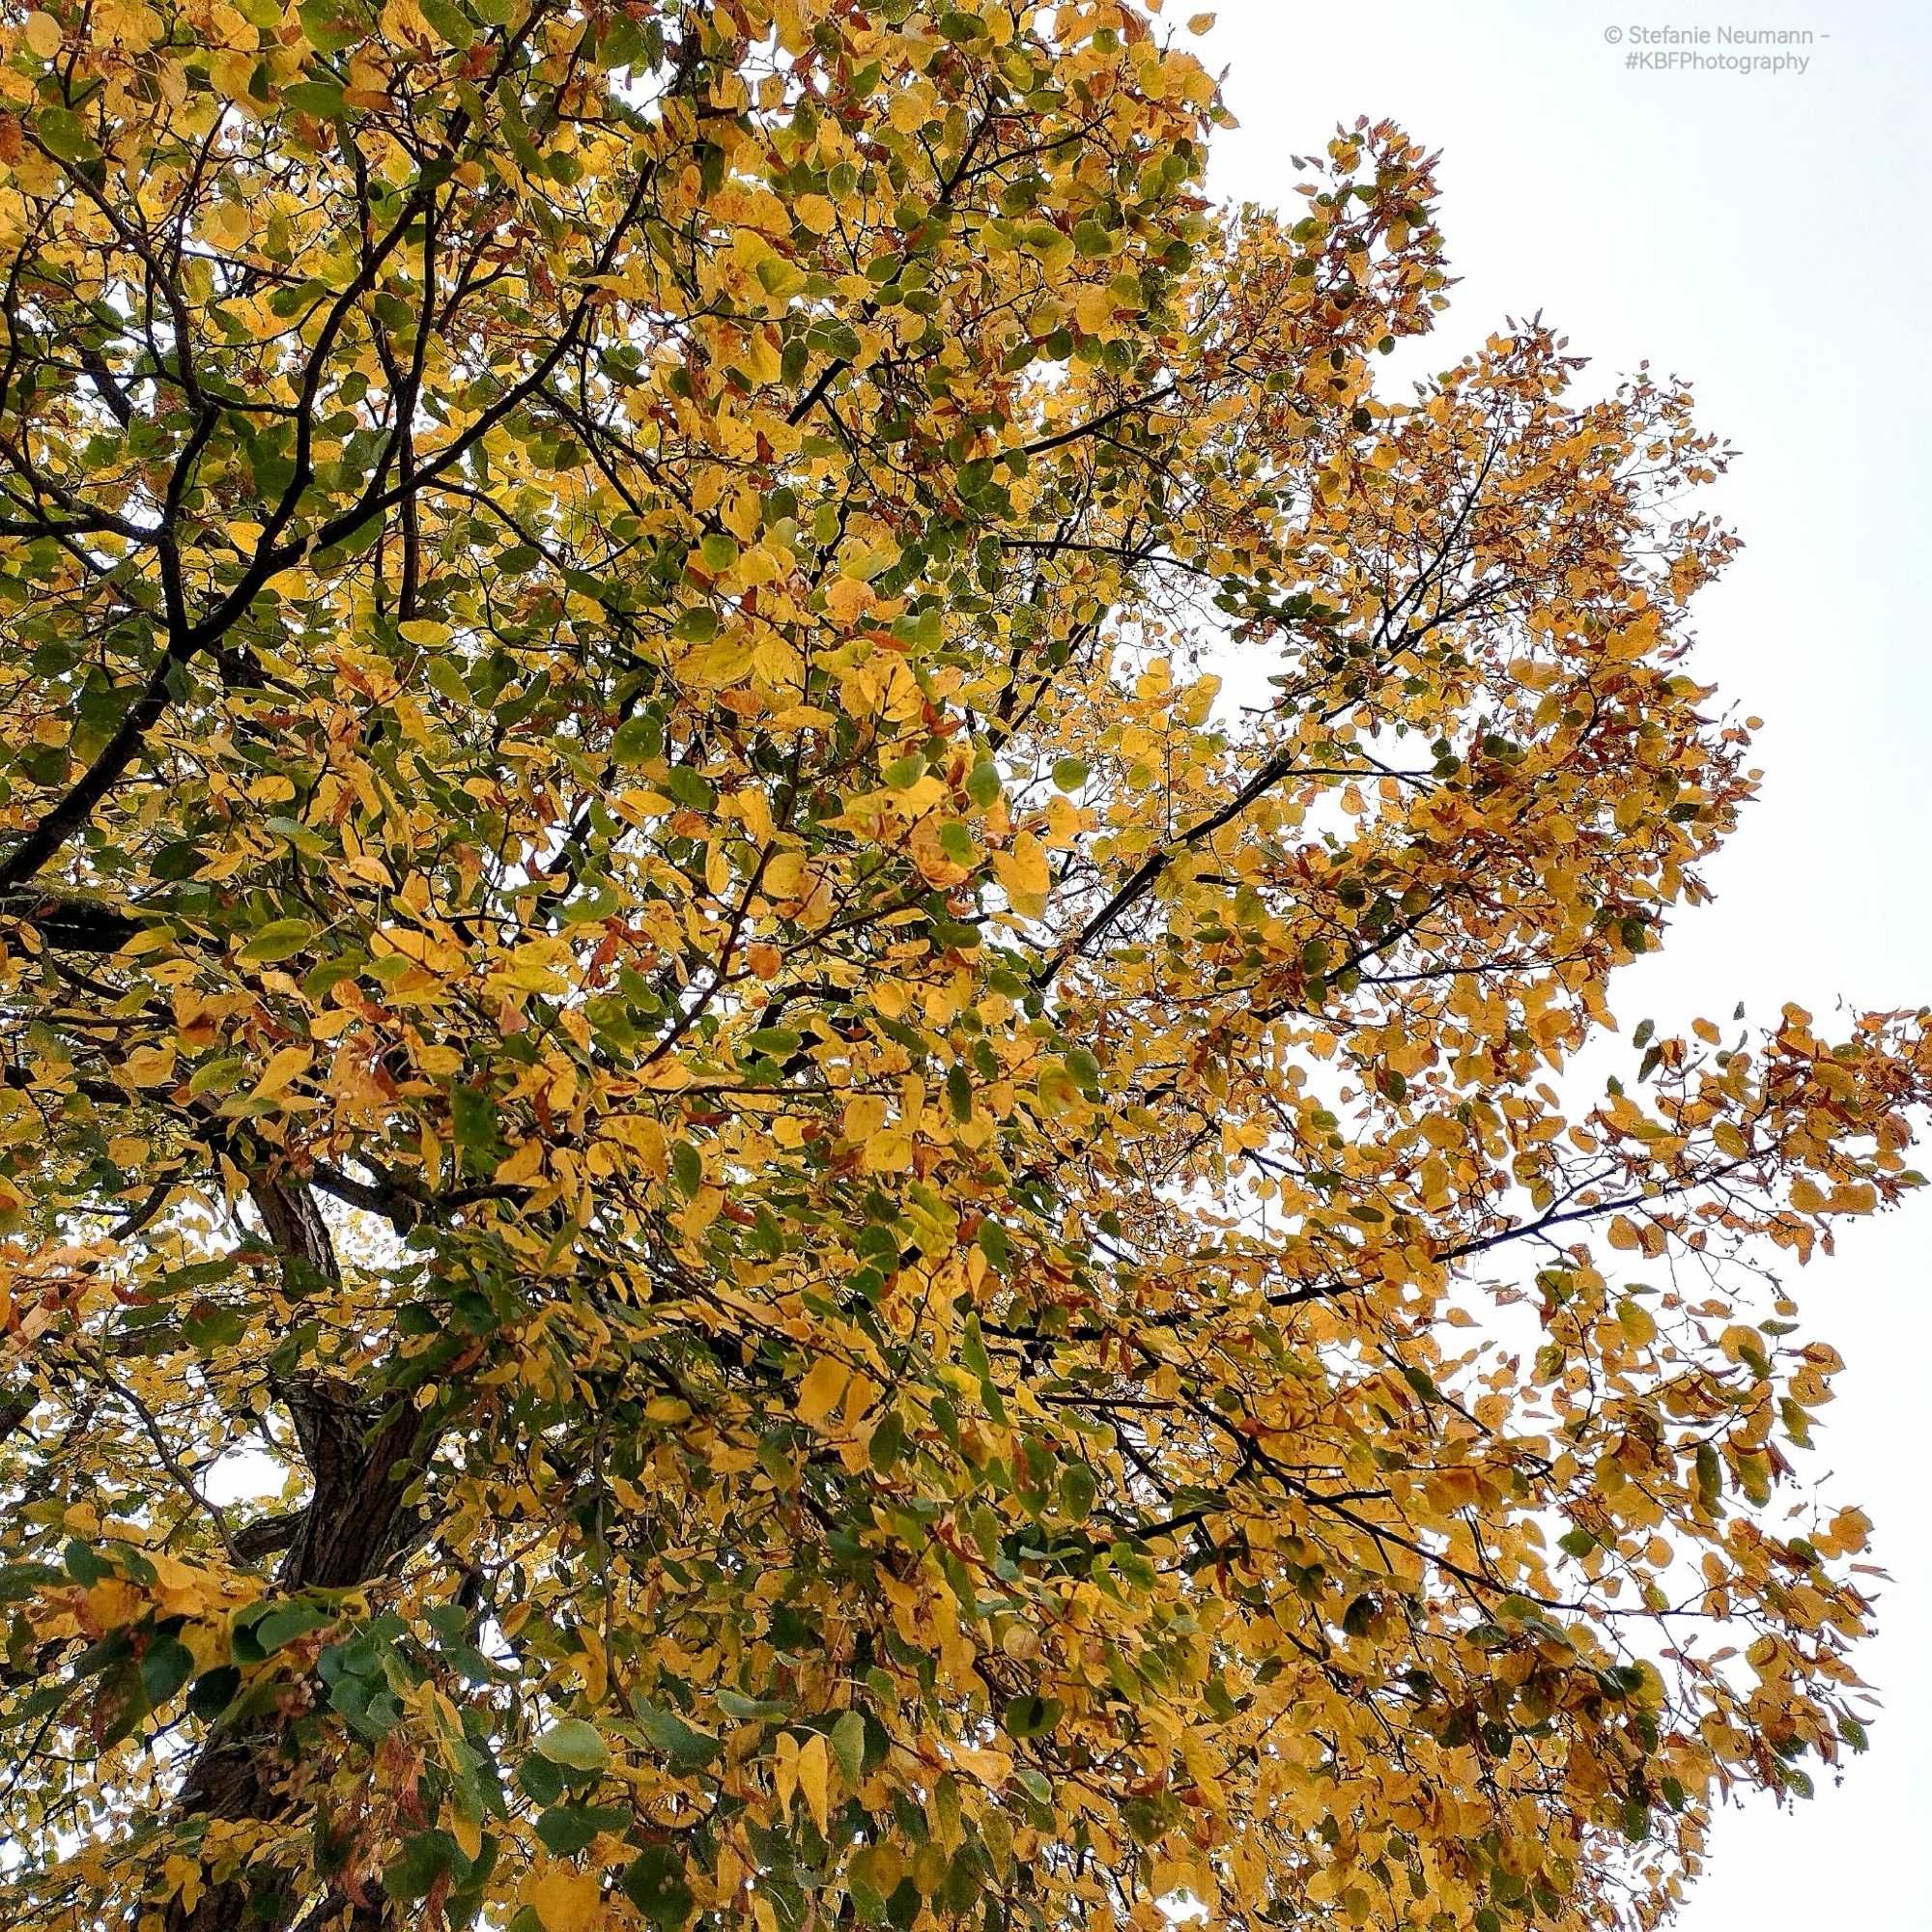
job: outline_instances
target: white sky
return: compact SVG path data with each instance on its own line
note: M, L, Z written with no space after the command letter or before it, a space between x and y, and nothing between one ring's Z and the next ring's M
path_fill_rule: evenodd
M1900 0L1738 0L1729 9L1597 0L1378 0L1373 8L1219 0L1217 24L1201 44L1243 126L1220 136L1209 185L1219 196L1282 205L1291 193L1290 155L1318 150L1338 120L1391 117L1442 156L1442 220L1458 286L1429 362L1445 367L1509 316L1544 311L1605 381L1643 359L1696 383L1703 419L1744 451L1714 498L1747 540L1730 578L1700 599L1698 673L1767 723L1757 744L1765 793L1711 873L1719 902L1681 919L1663 953L1632 970L1612 1001L1625 1029L1650 1014L1665 1029L1747 1000L1754 1019L1794 998L1816 1012L1932 1002L1931 660L1923 643L1932 402L1920 366L1932 347L1932 259L1924 240L1932 194L1932 15ZM1869 1752L1809 1804L1726 1813L1681 1932L1847 1922L1889 1932L1932 1932L1922 1847L1932 1784L1932 1488L1911 1423L1929 1407L1931 1197L1850 1232L1837 1255L1790 1277L1808 1329L1836 1344L1850 1363L1810 1462L1878 1520L1878 1557L1892 1573L1865 1667L1886 1704ZM1803 73L1631 71L1637 28L1812 29ZM1214 0L1167 0L1170 16Z

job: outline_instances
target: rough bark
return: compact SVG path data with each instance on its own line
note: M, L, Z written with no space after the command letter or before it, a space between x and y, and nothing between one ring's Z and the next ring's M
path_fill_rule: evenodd
M311 1480L310 1498L296 1521L277 1577L278 1591L351 1587L380 1575L406 1548L415 1523L402 1497L420 1471L428 1445L412 1409L385 1424L356 1385L326 1373L306 1372L285 1378L277 1390L290 1411ZM218 1729L207 1739L186 1771L177 1800L178 1820L273 1821L289 1809L292 1765L284 1754L281 1724L271 1715ZM258 1176L250 1192L293 1291L334 1285L340 1277L327 1224L307 1188L284 1179ZM175 1899L164 1914L165 1932L222 1932L243 1924L268 1929L292 1923L302 1901L291 1898L265 1913L246 1870L220 1884L208 1886L191 1909ZM342 1900L334 1901L358 1932L371 1932L384 1920Z

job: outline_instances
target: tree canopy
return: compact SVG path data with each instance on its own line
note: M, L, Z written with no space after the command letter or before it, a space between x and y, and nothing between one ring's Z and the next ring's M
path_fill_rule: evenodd
M1658 374L1593 388L1553 328L1515 324L1402 395L1378 358L1435 325L1448 287L1430 156L1387 124L1345 128L1270 212L1214 205L1203 170L1221 101L1182 31L1119 1L60 0L0 15L0 1913L13 1927L977 1928L1361 1926L1479 1932L1655 1924L1700 1863L1711 1807L1737 1789L1796 1793L1861 1744L1862 1516L1804 1473L1837 1355L1800 1324L1785 1273L1917 1183L1906 1150L1932 1077L1923 1015L1623 1027L1609 980L1659 940L1753 788L1747 729L1689 668L1686 603L1736 546L1699 497L1731 454Z

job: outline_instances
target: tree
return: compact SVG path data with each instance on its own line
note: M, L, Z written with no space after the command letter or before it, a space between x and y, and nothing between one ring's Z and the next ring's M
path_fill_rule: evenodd
M8 1923L57 1927L1157 1926L1188 1900L1217 1923L1564 1928L1655 1921L1697 1866L1712 1804L1860 1749L1861 1516L1795 1484L1837 1356L1800 1330L1779 1271L1918 1182L1905 1151L1932 1077L1922 1014L1650 1036L1594 1102L1565 1065L1611 1020L1611 972L1654 944L1751 790L1747 732L1685 668L1687 602L1735 542L1686 499L1726 463L1679 384L1644 373L1592 401L1549 327L1515 326L1401 401L1375 384L1376 355L1430 327L1447 288L1429 157L1388 125L1341 131L1281 217L1204 198L1215 88L1166 28L1115 0L1047 10L936 0L62 0L4 25L6 354L0 372L0 1301Z

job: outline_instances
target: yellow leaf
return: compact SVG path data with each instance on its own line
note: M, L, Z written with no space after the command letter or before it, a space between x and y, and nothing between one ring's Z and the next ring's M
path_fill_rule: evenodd
M1000 884L1016 909L1025 916L1035 916L1043 911L1052 881L1045 849L1035 834L1021 833L1009 848L993 854L993 867Z
M1792 1184L1790 1191L1791 1207L1801 1213L1814 1214L1827 1208L1827 1197L1809 1177L1802 1177Z
M1075 316L1084 333L1102 334L1113 317L1114 301L1108 288L1091 286L1082 290L1074 301Z
M842 577L831 582L824 593L828 613L841 626L851 625L871 606L874 594L869 584L856 578Z
M155 1596L157 1605L165 1615L194 1616L213 1599L209 1573L197 1570L164 1551L150 1551L147 1558L156 1572Z
M722 1190L711 1185L699 1188L677 1218L677 1225L688 1239L696 1240L716 1220L724 1206L724 1198Z
M451 1834L466 1857L473 1861L480 1854L482 1834L479 1821L459 1811L449 1814L448 1822Z
M498 1183L520 1183L533 1179L542 1172L545 1154L544 1143L540 1140L533 1140L521 1145L497 1167L493 1179Z
M905 1172L913 1165L913 1143L911 1134L901 1125L883 1129L869 1137L865 1146L865 1165L868 1171L882 1173Z
M1634 1299L1627 1298L1619 1302L1616 1313L1618 1323L1627 1339L1636 1346L1644 1346L1656 1338L1657 1324L1650 1312Z
M606 1923L598 1874L553 1866L526 1881L521 1892L523 1902L531 1908L547 1932L595 1932Z
M675 1059L665 1059L642 1070L637 1077L639 1086L653 1092L673 1092L681 1090L691 1084L693 1077L690 1067L682 1061Z
M165 1882L186 1912L192 1913L202 1894L203 1889L202 1871L199 1860L173 1854L164 1861L163 1874Z
M999 1750L976 1748L954 1743L950 1748L952 1757L960 1767L981 1782L992 1788L998 1789L1011 1774L1012 1760L1009 1754Z
M820 1358L801 1382L794 1411L799 1420L809 1425L816 1425L828 1415L838 1402L850 1378L850 1370L845 1364L829 1355Z
M1861 1510L1853 1508L1838 1512L1833 1519L1830 1525L1830 1534L1840 1548L1849 1553L1857 1553L1864 1548L1870 1531L1870 1519Z
M290 1045L279 1050L270 1059L254 1091L255 1098L270 1098L281 1094L308 1067L311 1058L309 1050L298 1045Z
M42 60L51 60L60 51L62 37L59 24L53 16L43 11L36 11L29 14L24 24L24 37L31 51Z
M147 1611L147 1601L133 1585L118 1577L110 1577L90 1587L85 1593L89 1616L97 1627L103 1630L112 1629L135 1620Z
M804 857L796 852L782 852L774 857L766 867L763 881L766 890L773 898L782 900L796 896L806 882L807 868Z
M609 1683L608 1654L601 1638L593 1629L586 1625L580 1630L579 1639L582 1649L575 1661L584 1683L587 1696L593 1705L603 1703Z
M781 371L781 352L763 330L753 332L747 340L743 358L747 371L760 386L777 381Z
M164 1084L172 1075L175 1064L175 1051L173 1046L149 1045L138 1049L128 1055L125 1067L128 1077L136 1085L145 1087Z
M762 499L755 490L744 490L734 495L720 513L721 519L726 528L744 544L750 544L755 539L763 520Z
M799 197L793 205L793 212L799 222L814 235L822 236L830 232L837 220L837 212L833 203L826 197L814 194L807 194Z
M804 1793L815 1824L822 1836L826 1833L829 1817L827 1740L821 1733L813 1733L800 1748L797 1771L799 1787Z
M788 1816L792 1798L797 1788L799 1748L797 1739L788 1731L778 1737L774 1773L774 1791L780 1810Z

